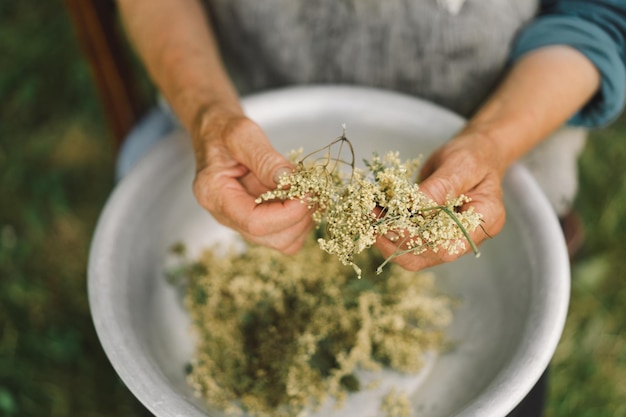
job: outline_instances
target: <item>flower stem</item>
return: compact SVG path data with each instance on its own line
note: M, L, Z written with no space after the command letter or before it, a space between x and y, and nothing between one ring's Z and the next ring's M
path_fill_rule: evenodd
M468 241L470 245L472 250L476 257L480 257L480 252L478 248L469 234L467 230L459 220L452 210L445 206L441 206L441 208L447 215L451 217L461 230L464 235Z

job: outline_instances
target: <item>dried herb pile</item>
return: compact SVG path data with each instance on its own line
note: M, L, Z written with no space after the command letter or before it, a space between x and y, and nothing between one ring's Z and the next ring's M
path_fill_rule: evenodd
M362 389L356 371L360 369L376 370L385 367L404 372L416 372L421 368L424 352L440 349L443 342L443 329L451 320L451 300L435 290L433 274L408 272L393 264L383 269L396 256L443 250L452 254L464 252L466 241L479 254L468 233L480 226L481 215L465 205L470 201L466 196L451 197L443 204L437 204L421 191L416 181L417 160L403 161L393 152L364 161L366 170L355 167L353 148L344 135L327 146L302 158L294 154L297 169L282 177L276 189L265 193L256 200L258 204L277 199L298 199L312 208L317 231L296 256L285 256L264 247L249 246L243 251L218 252L209 249L197 260L185 260L177 278L185 287L185 303L192 317L198 344L188 378L195 391L210 403L229 412L246 412L259 417L300 415L306 408L320 406L329 396L341 401L349 392ZM391 392L383 401L381 412L389 416L405 416L410 407L407 398ZM368 250L379 237L392 232L398 236L396 253L385 259Z
M338 262L332 255L320 250L312 237L301 252L294 256L285 256L264 247L250 246L243 252L232 251L225 256L223 251L206 250L198 260L186 260L175 276L184 289L186 306L191 316L198 343L188 376L191 387L211 404L229 412L237 413L243 411L256 416L298 416L308 407L315 407L331 396L341 401L349 392L364 389L355 373L359 368L372 370L388 367L405 372L415 372L420 369L425 352L439 349L444 341L442 329L452 320L451 299L437 292L432 273L410 273L392 264L379 276L374 271L381 260L369 251L357 257L364 270L362 279L355 279L353 269Z

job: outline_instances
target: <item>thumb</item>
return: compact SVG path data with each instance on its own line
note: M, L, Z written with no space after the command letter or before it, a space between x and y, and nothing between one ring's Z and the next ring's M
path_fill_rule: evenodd
M243 158L240 162L248 167L251 172L255 175L261 184L269 189L274 189L278 183L281 176L291 173L293 169L292 165L289 161L273 148L269 141L257 144L254 148L247 148L247 152L242 153Z
M437 203L442 204L450 197L457 197L459 194L467 192L473 187L472 179L476 172L474 165L469 171L466 164L466 159L462 154L460 160L456 153L446 155L443 149L439 149L425 163L420 173L422 180L419 184L419 189L429 196Z
M440 170L441 171L436 171L425 179L419 184L419 189L439 204L445 203L448 198L457 196L463 192L463 184L460 183L460 179L458 175L452 174L448 175Z
M293 168L292 164L272 146L270 142L260 127L250 120L246 125L229 143L229 149L237 161L246 166L262 185L270 189L275 188L277 183L281 176L291 172Z

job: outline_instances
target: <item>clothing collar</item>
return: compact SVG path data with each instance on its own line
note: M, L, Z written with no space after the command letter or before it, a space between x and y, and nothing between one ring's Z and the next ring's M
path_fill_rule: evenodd
M442 8L448 12L453 15L457 15L460 11L462 7L466 0L437 0L437 2L438 6Z

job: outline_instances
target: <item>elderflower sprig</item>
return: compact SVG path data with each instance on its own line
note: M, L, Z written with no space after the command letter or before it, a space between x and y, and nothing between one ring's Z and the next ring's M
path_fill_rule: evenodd
M449 197L444 204L439 204L422 192L415 180L419 159L401 161L398 152L390 152L382 157L376 154L369 160L364 160L366 171L355 167L353 147L343 131L343 135L325 147L300 159L294 171L280 179L276 189L263 194L256 200L258 204L270 200L298 199L315 209L313 218L324 235L317 240L321 249L336 256L343 264L352 266L360 278L361 270L354 262L354 256L372 246L378 238L392 232L398 235L396 251L378 267L377 272L381 272L383 267L394 258L408 253L420 254L430 250L436 253L442 249L452 255L464 252L466 240L477 257L480 253L469 235L481 224L482 216L471 207L463 211L459 210L471 200L466 196ZM342 155L347 150L351 157L344 159Z

